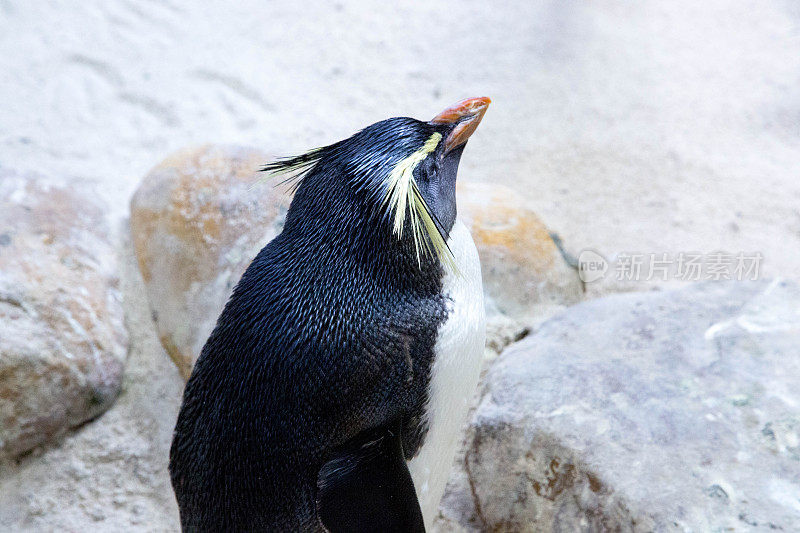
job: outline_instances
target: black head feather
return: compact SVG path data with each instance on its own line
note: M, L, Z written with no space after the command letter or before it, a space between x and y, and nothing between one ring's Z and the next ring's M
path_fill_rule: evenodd
M450 153L445 153L443 139L454 126L449 124L433 124L409 118L392 118L371 125L345 140L293 157L279 159L261 169L274 175L288 175L281 183L292 183L292 191L296 194L306 187L327 199L327 204L334 206L352 193L366 201L363 212L353 223L367 222L394 225L396 237L408 240L414 244L418 264L424 254L447 261L452 257L447 246L447 237L455 219L455 176L463 145ZM399 166L407 170L408 183L400 182L400 191L392 198L392 187L396 185ZM399 193L406 194L405 198L398 198ZM411 230L404 232L406 226Z

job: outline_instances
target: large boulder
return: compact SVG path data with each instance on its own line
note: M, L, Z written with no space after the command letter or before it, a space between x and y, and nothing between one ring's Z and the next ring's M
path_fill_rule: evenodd
M103 210L86 194L80 195L73 186L42 184L36 176L20 174L0 168L0 333L0 460L17 457L101 413L111 405L118 393L123 373L127 344L119 293L115 251L109 241L109 229Z
M754 283L703 283L672 291L616 295L580 304L544 324L535 334L507 349L488 370L483 398L478 407L465 444L466 457L452 478L443 502L439 530L540 531L718 531L765 530L800 531L800 387L800 289L795 285L777 281Z
M584 290L577 269L569 265L553 238L550 231L532 209L526 205L521 195L513 190L503 186L485 183L465 182L458 184L458 209L460 217L470 229L480 257L488 309L522 321L541 314L543 306L560 308L582 301Z
M180 531L177 505L171 486L167 466L173 429L182 397L183 379L161 346L153 328L144 288L129 240L121 249L120 278L126 324L130 332L129 351L122 390L113 407L101 417L86 424L78 431L72 432L41 456L30 455L13 462L0 476L0 532L78 532L83 531L143 533Z
M584 294L584 285L579 276L577 269L570 265L549 230L533 210L527 206L519 193L501 185L471 182L459 182L457 187L459 216L470 230L480 257L487 315L486 355L489 360L497 355L508 345L522 338L546 319L561 311L567 306L582 301Z
M273 183L261 183L257 171L270 157L257 150L233 146L203 146L178 152L164 160L146 176L131 201L131 227L135 251L160 340L184 377L188 376L232 289L258 250L280 232L290 199Z

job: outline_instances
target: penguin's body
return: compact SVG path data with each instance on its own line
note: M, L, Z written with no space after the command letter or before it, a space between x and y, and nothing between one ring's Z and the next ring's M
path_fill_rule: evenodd
M187 384L170 455L170 469L184 531L423 531L435 515L479 373L484 341L484 323L479 261L468 230L456 219L455 178L463 146L484 114L489 99L470 99L449 109L430 122L393 118L368 127L347 140L274 165L270 169L303 171L282 233L261 250L240 280L207 342Z

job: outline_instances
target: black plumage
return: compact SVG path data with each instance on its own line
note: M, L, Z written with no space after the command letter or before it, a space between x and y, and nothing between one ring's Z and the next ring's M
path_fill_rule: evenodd
M442 291L443 267L433 255L417 256L410 235L394 235L386 203L386 179L395 165L419 149L436 132L446 137L456 124L433 124L404 117L380 121L344 141L267 167L270 171L293 170L301 172L282 233L260 251L234 290L200 356L186 387L170 455L170 471L185 531L315 531L327 526L330 530L369 529L352 514L359 507L364 516L386 516L399 531L423 528L411 482L404 462L390 455L401 449L404 459L413 456L426 435L423 416L437 330L448 314ZM455 220L455 176L463 145L446 153L442 143L414 169L414 178L445 240ZM347 496L372 481L376 497L362 503Z

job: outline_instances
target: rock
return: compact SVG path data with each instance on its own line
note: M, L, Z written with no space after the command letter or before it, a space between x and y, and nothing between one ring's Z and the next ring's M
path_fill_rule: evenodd
M583 299L583 285L576 269L569 265L551 236L550 232L533 210L526 206L518 193L506 187L488 183L458 182L458 208L460 217L470 229L481 259L487 314L487 354L497 354L511 341L519 339L552 315Z
M451 480L443 502L439 530L540 531L677 531L800 530L800 432L798 376L800 372L800 288L786 281L750 283L702 283L671 291L616 295L579 304L545 323L539 331L507 349L488 370L484 392L465 443L466 457Z
M257 171L270 157L254 149L230 146L203 146L178 152L164 160L146 176L131 201L131 225L134 247L160 340L184 377L188 376L232 289L258 250L280 232L289 198L271 183L259 183Z
M36 176L20 174L0 168L0 332L0 460L14 458L60 436L68 429L97 416L112 404L118 393L123 374L127 343L119 294L115 252L109 241L109 231L104 212L88 195L81 195L70 185L41 185Z
M508 188L492 184L464 182L458 185L458 207L460 216L469 227L479 252L484 278L484 288L493 305L500 312L510 316L523 316L535 313L534 307L544 305L572 305L583 298L583 286L576 270L567 263L552 238L548 229L534 212L524 204L519 194Z
M126 323L130 332L130 352L126 364L123 388L113 407L101 417L86 424L78 431L71 433L41 456L30 454L8 466L0 476L0 532L85 531L120 532L180 532L177 505L171 488L167 465L172 433L182 395L183 381L176 367L163 350L153 328L144 287L129 240L121 252L120 274Z

